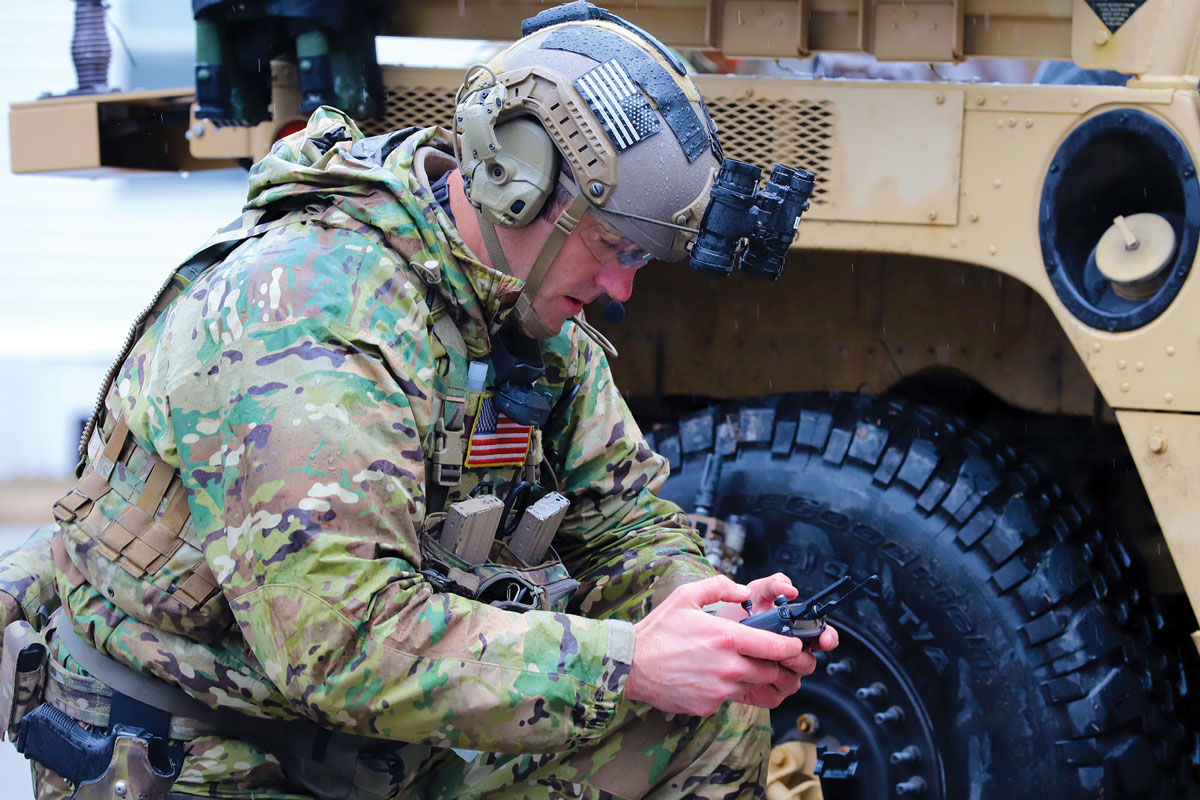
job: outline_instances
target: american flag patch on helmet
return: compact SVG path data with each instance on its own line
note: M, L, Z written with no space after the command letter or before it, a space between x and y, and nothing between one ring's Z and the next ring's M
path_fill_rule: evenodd
M661 124L656 113L640 90L617 59L610 59L579 77L574 84L618 151L622 151L658 132Z

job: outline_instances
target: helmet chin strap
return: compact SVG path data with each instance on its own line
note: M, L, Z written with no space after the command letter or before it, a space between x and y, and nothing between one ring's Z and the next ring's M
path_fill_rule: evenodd
M526 331L536 339L546 339L557 335L558 331L550 330L533 309L533 302L550 267L568 237L578 225L590 205L584 197L576 195L570 205L559 214L550 233L524 282L524 287L516 303L517 318ZM494 224L485 218L477 208L476 215L484 243L494 267L509 275L514 274L501 246Z

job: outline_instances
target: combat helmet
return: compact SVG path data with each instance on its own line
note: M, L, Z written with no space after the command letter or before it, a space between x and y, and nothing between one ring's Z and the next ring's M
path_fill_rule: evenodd
M520 227L530 223L560 181L576 199L560 214L553 233L529 274L522 303L522 321L536 330L539 324L531 313L531 301L560 246L586 211L660 260L684 260L709 200L709 192L722 161L715 127L681 60L647 32L588 2L572 2L542 12L522 23L522 38L485 65L476 65L467 74L456 103L455 129L462 134L460 160L468 197L479 214L485 242L495 266L507 269L493 226Z

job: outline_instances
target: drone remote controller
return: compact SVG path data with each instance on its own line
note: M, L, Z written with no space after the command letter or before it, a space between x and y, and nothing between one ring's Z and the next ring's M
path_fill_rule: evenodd
M740 622L751 627L803 639L807 648L819 637L826 627L826 618L839 604L856 591L869 584L873 586L880 582L879 575L872 575L844 592L839 591L852 579L847 575L821 590L803 602L788 602L784 595L776 596L774 609L751 614ZM749 606L750 602L746 601L743 606Z

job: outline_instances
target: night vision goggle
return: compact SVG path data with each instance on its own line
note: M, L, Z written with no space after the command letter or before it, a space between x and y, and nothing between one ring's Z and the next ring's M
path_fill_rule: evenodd
M815 178L814 174L802 169L775 164L764 187L758 190L761 169L746 162L725 158L710 192L710 197L690 253L690 265L701 273L728 275L735 265L744 272L763 279L776 280L781 274L787 251L796 234L802 213L808 209Z
M753 276L775 281L781 274L787 251L796 236L802 213L808 210L816 175L806 170L775 163L763 189L758 189L762 169L749 163L724 157L722 165L710 190L709 199L698 228L692 228L607 208L602 211L696 234L690 250L690 265L698 272L726 276L736 267Z

